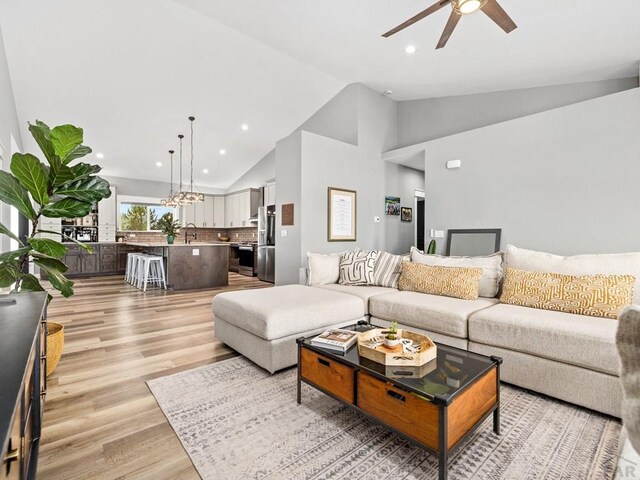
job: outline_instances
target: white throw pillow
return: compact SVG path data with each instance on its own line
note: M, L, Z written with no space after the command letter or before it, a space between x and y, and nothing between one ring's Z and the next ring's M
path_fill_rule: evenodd
M308 285L320 285L333 284L338 283L340 271L340 261L342 253L330 254L321 254L311 253L307 252L308 264Z
M380 251L376 260L374 269L373 284L379 286L394 288L398 289L398 282L402 268L402 263L409 260L408 255L395 255L384 251Z
M503 274L503 269L502 264L503 258L501 252L486 256L466 257L468 256L445 256L425 254L413 246L410 253L412 262L422 264L433 266L472 268L482 268L483 272L479 284L479 296L489 298L496 297L498 293Z
M373 285L375 263L378 256L378 250L372 251L356 251L344 253L341 257L339 267L339 283L345 285Z
M572 275L633 275L637 278L634 290L634 304L640 304L640 253L602 254L587 254L571 256L563 256L542 252L518 248L512 245L508 245L505 250L505 266L521 270Z

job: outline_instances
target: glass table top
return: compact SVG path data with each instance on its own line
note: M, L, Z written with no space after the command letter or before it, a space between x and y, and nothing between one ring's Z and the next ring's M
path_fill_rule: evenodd
M413 393L431 400L437 395L445 398L453 396L497 364L491 358L471 352L437 343L437 357L431 361L419 367L389 366L359 356L357 343L344 353L331 349L327 349L310 343L317 335L302 340L305 347L358 368L379 377L387 379ZM373 328L385 328L367 324L368 325L353 325L342 329L363 332Z

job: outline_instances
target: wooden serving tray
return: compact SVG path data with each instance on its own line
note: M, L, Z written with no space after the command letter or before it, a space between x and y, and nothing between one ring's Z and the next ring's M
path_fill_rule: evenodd
M398 329L397 336L400 338L409 339L416 343L420 344L421 348L420 352L416 353L403 353L401 345L391 348L381 345L375 348L368 347L365 343L378 336L382 336L386 335L387 329L373 329L369 331L360 333L358 337L358 352L360 356L387 366L421 366L436 358L437 354L437 347L430 338L424 335L409 331Z

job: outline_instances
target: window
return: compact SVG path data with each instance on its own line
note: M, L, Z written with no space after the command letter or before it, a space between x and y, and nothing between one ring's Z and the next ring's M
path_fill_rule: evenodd
M166 207L159 204L139 202L140 201L119 201L119 229L123 231L155 231L159 230L157 223L163 215L170 214L177 218L174 208L170 207Z

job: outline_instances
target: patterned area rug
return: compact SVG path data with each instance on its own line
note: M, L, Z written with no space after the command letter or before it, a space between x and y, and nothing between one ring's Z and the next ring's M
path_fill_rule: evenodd
M151 390L203 479L377 479L437 479L436 459L327 396L304 384L302 406L296 404L296 370L292 369L272 376L242 357L237 358L147 382ZM495 436L490 417L449 460L449 479L609 479L615 467L620 424L611 418L524 390L504 385L501 390L502 436Z

